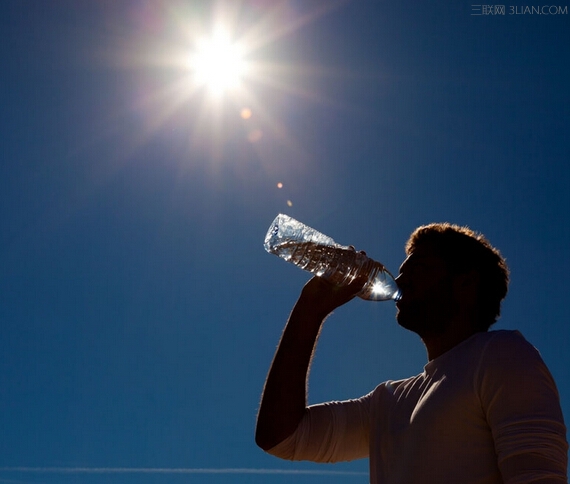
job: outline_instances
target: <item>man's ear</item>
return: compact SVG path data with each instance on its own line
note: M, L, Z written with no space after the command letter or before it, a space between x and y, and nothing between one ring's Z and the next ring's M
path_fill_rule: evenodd
M475 303L477 299L480 280L480 274L478 270L472 268L472 270L456 275L453 282L454 295L459 301L463 301L467 303Z

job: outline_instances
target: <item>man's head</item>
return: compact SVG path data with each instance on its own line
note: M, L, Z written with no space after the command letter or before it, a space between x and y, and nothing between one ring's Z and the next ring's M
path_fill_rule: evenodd
M424 328L426 324L435 331L444 330L451 318L455 317L458 311L469 305L478 331L486 331L499 318L501 302L507 294L509 274L505 261L497 249L492 246L483 235L474 232L468 228L446 223L437 223L419 227L411 235L406 245L406 253L408 257L402 265L398 279L403 295L399 309L398 320L404 327L419 332L416 324ZM424 320L415 322L414 318Z

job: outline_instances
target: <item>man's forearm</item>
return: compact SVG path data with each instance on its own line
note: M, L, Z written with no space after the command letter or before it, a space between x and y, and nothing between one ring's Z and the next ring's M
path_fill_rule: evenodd
M321 326L326 314L316 312L300 298L290 316L282 336L276 353L270 368L263 392L257 423L256 434L256 442L262 449L267 450L276 445L294 432L303 417L307 403L307 381L311 359Z
M263 392L256 428L256 443L265 450L272 448L294 432L304 415L307 403L307 380L313 351L323 322L330 313L353 298L361 290L365 280L357 280L345 286L336 286L318 277L314 277L305 286L289 318L270 369Z

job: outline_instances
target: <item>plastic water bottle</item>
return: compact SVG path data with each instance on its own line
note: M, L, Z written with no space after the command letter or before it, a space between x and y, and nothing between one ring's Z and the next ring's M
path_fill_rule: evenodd
M400 297L400 291L392 275L385 269L383 265L351 247L339 245L331 238L284 214L279 214L272 223L265 237L264 246L267 251L316 275L324 278L335 284L342 285L348 284L358 277L365 275L369 279L358 296L363 299L376 301L393 300L397 301Z

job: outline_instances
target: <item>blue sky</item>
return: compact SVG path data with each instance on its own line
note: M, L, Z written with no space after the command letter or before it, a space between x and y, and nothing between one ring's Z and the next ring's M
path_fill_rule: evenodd
M483 11L469 2L291 1L246 0L227 3L199 1L6 1L0 3L0 371L0 482L40 483L300 482L368 482L366 461L329 466L282 462L261 452L253 442L255 418L263 381L288 313L308 275L263 251L264 232L277 213L284 212L333 237L337 242L356 246L397 272L407 237L418 224L448 220L482 232L505 254L512 272L512 284L497 328L518 329L539 349L559 385L565 417L570 419L569 288L570 142L570 16L566 2L544 15L523 11L524 3L505 4L505 15L475 15ZM361 396L385 380L421 373L427 355L417 337L396 326L394 304L355 300L328 319L312 369L310 402ZM216 100L192 84L187 68L175 61L193 50L193 42L223 18L249 48L247 58L255 68L240 89ZM243 107L252 110L250 119L241 117Z

